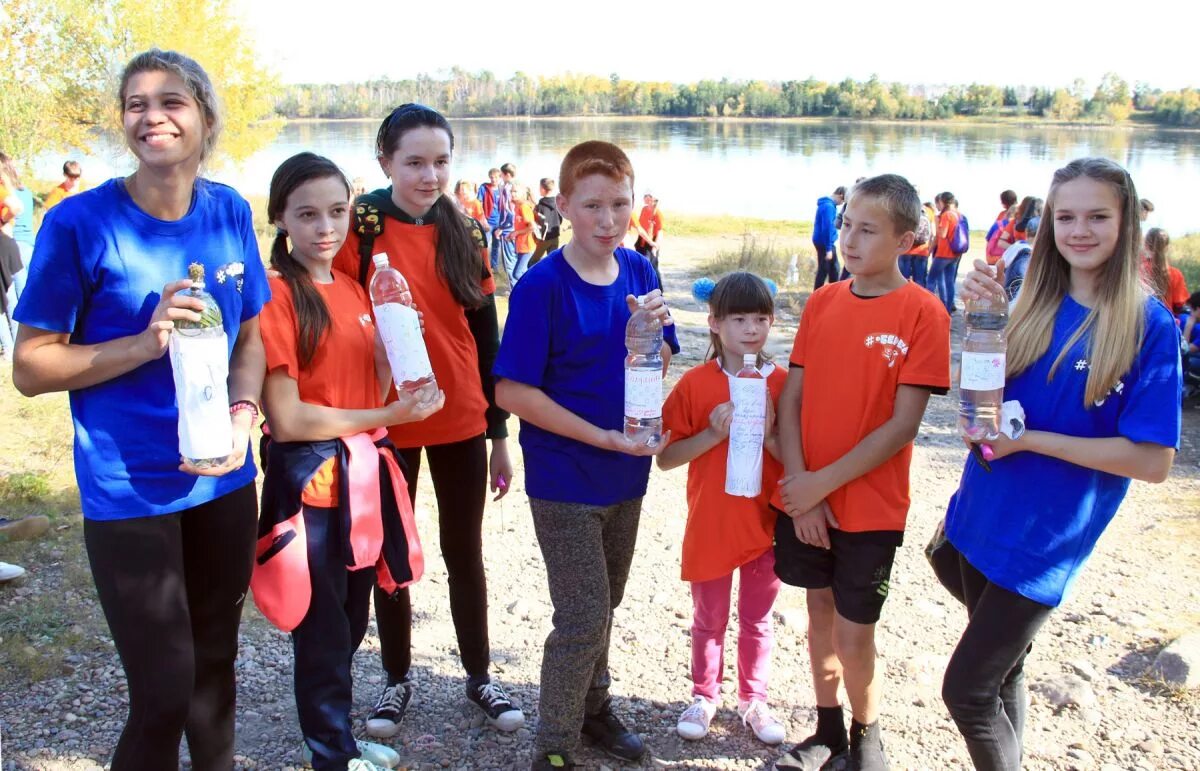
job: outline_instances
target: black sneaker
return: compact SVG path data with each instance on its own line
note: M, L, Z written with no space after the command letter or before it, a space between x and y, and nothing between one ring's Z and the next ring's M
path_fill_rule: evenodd
M611 700L606 700L597 713L585 716L582 728L582 738L588 743L597 746L612 756L622 760L631 761L640 760L645 753L645 745L640 737L626 728L611 710Z
M831 746L823 743L814 734L793 747L776 761L773 767L779 771L839 771L847 766L849 755L849 748L844 737L841 745Z
M583 767L574 763L568 754L560 752L549 752L547 753L535 756L531 765L531 771L557 771L561 769L578 769Z
M847 771L889 771L890 767L884 749L881 738L881 730L877 722L864 726L853 722L850 735L849 761L847 765Z
M514 731L523 726L524 722L523 712L514 706L501 686L490 680L474 685L468 680L466 694L469 701L481 709L490 725L506 732Z
M399 732L400 726L413 697L413 682L406 678L399 683L387 686L382 693L367 720L365 726L367 734L375 738L391 738Z

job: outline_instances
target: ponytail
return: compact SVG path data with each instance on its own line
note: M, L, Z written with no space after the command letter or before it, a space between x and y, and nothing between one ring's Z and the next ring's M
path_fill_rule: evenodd
M287 233L279 229L271 247L271 267L282 275L291 292L297 321L300 367L305 368L310 366L318 347L331 323L330 314L308 271L291 254L287 245Z
M465 308L472 309L482 306L486 300L480 284L480 279L484 269L484 261L479 251L479 246L469 230L465 217L449 196L441 195L431 208L428 217L437 229L436 266L439 274L446 282L456 301Z

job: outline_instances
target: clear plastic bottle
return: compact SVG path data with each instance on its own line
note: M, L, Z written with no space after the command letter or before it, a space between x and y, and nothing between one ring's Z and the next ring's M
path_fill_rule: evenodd
M417 312L412 306L412 297L406 280L402 274L391 266L387 253L380 253L373 256L375 272L370 284L369 294L373 305L377 330L384 345L396 387L417 395L421 401L431 401L436 395L438 388L425 345Z
M202 300L204 307L199 321L177 320L170 336L168 346L179 414L178 418L179 452L183 459L197 468L208 468L223 464L231 451L233 438L229 412L228 381L229 349L221 311L214 298L205 289L205 273L203 265L192 263L188 272L192 287L179 293Z
M967 301L965 305L966 332L963 343L961 358L959 430L962 435L973 442L994 439L1000 434L1000 416L1004 393L1006 358L1006 327L1008 320L1007 298L994 297Z
M756 367L757 353L748 353L743 355L743 366L730 381L730 390L734 411L730 426L725 492L730 495L755 498L761 493L762 479L763 447L766 417L766 380Z
M639 309L631 315L626 328L626 345L628 354L625 360L624 429L625 436L636 442L654 446L661 440L662 428L662 355L663 333L661 321L652 313L644 309L645 296L638 297Z

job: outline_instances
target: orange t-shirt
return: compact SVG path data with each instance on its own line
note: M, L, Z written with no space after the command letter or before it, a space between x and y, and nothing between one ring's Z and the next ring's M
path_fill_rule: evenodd
M437 230L435 226L409 224L387 216L382 233L374 241L374 253L387 252L391 264L406 277L415 304L424 315L425 331L424 338L435 377L445 394L445 405L440 411L422 421L389 427L389 437L398 448L411 448L457 442L485 433L487 402L483 392L477 348L462 306L454 297L447 283L438 273L436 262ZM359 275L358 235L352 231L334 259L335 268L355 277ZM480 284L485 294L493 294L496 288L484 254L480 253ZM368 267L367 285L374 273L373 265Z
M462 203L467 215L479 222L486 222L486 218L484 213L482 203L477 199L471 198Z
M526 254L535 251L536 245L533 235L532 229L535 219L533 206L527 202L519 202L514 204L514 231L519 231L529 227L528 231L517 236L515 242L515 251L520 254Z
M335 270L332 284L314 284L329 311L330 325L319 343L308 367L302 367L300 362L299 327L292 292L282 277L270 278L271 299L263 308L260 318L260 328L267 360L267 373L282 371L297 382L300 399L309 404L345 409L372 409L382 405L374 360L375 327L366 293L350 276ZM337 459L331 458L322 465L301 496L306 504L325 507L337 505ZM269 423L270 407L268 403L265 407Z
M44 209L48 210L62 201L71 193L64 188L62 182L51 190L46 196L43 202Z
M801 439L805 468L815 471L834 463L892 417L899 385L927 387L943 394L950 386L950 317L933 294L911 282L881 297L863 298L852 294L853 281L844 281L823 287L812 294L802 314L790 361L804 369L801 408ZM826 499L843 532L903 531L909 506L909 473L912 451L911 442L885 462L830 494ZM784 509L777 490L771 504Z
M1175 267L1168 265L1168 281L1167 304L1169 309L1174 313L1187 304L1190 295L1187 288L1185 279L1181 271Z
M951 250L950 245L959 221L959 217L957 213L947 208L942 211L938 219L936 248L933 256L939 258L953 258L957 256Z
M706 581L728 575L736 568L758 557L772 547L776 515L768 507L770 495L776 489L783 470L780 462L764 450L762 494L753 499L725 494L728 442L727 438L689 463L687 477L688 518L683 541L681 578L686 581ZM670 430L674 441L680 441L704 431L709 426L709 415L715 407L730 400L729 376L723 371L718 360L714 359L694 367L683 375L663 405L664 430ZM786 379L785 368L767 364L772 370L767 377L768 395L773 405L777 404Z
M641 211L639 217L639 222L643 230L649 235L651 239L656 241L663 229L664 223L661 211L656 207L644 206Z

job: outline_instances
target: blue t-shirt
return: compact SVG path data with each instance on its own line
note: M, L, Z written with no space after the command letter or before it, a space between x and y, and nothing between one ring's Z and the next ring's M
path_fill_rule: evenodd
M585 282L557 249L530 269L512 291L503 337L494 367L494 375L539 388L556 403L605 430L622 430L624 419L624 390L625 328L631 314L626 303L626 295L638 296L660 287L652 265L643 255L620 247L614 253L620 271L616 281L605 287ZM528 496L539 499L606 506L645 495L651 459L598 448L557 434L522 420L520 432ZM674 326L664 327L664 338L674 352L679 350Z
M1044 605L1059 606L1127 492L1131 480L1031 452L1022 452L992 461L990 474L969 457L958 490L950 501L946 521L947 538L989 581ZM1029 428L1080 437L1124 437L1134 442L1178 447L1181 423L1180 402L1181 374L1177 327L1165 306L1155 299L1147 302L1145 339L1132 367L1102 401L1085 410L1082 405L1088 371L1086 338L1076 343L1062 361L1053 380L1046 382L1050 367L1068 338L1086 317L1088 310L1067 296L1057 312L1049 349L1035 364L1006 383L1004 399L1021 401Z
M231 187L198 179L189 212L179 221L161 221L141 211L129 196L122 180L115 179L65 200L47 212L39 231L25 292L15 314L20 323L58 333L69 333L72 344L94 344L140 333L147 327L165 284L187 277L189 264L197 262L205 266L206 288L220 305L231 354L241 322L256 317L270 295L247 204ZM75 433L74 458L84 517L96 520L112 520L170 513L208 502L253 482L257 471L249 452L244 468L221 477L196 477L179 471L176 394L168 354L103 383L69 393Z

